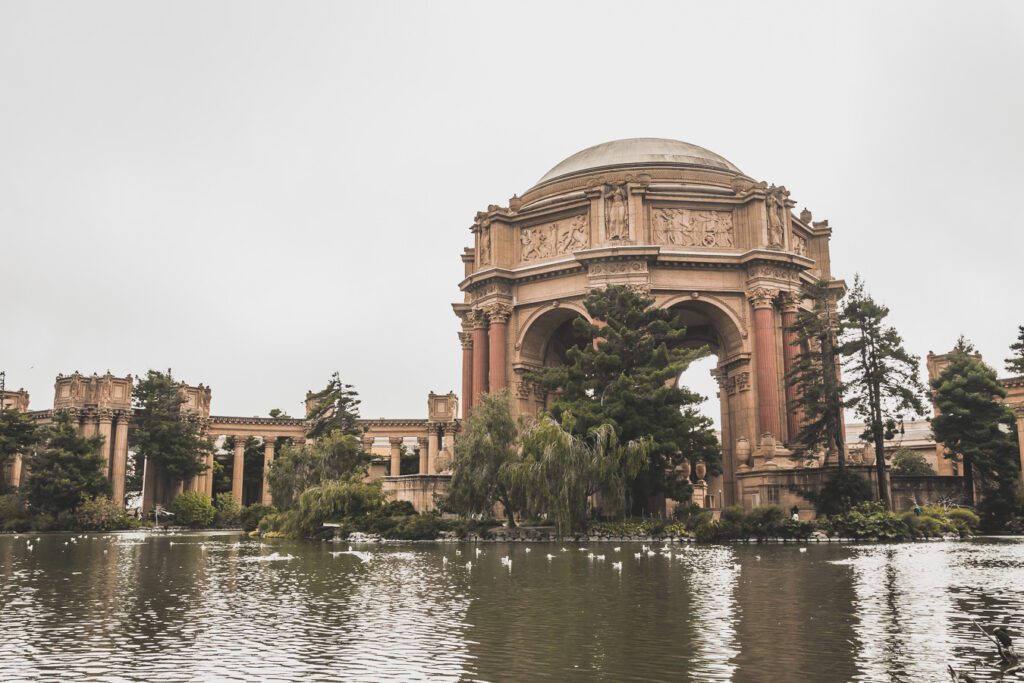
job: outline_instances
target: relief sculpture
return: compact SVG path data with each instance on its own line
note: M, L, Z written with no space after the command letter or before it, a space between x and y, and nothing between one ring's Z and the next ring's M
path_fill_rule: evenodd
M770 247L782 248L784 244L788 210L786 203L790 193L783 187L777 187L773 185L769 189L767 193L768 241Z
M731 212L674 208L659 208L654 211L654 223L655 239L659 244L686 246L731 248L735 246L734 231Z
M547 224L520 229L520 241L522 246L521 261L532 261L576 252L589 247L587 215L580 215Z
M608 241L617 240L629 240L628 213L625 188L623 184L619 184L610 187L605 198L606 234Z

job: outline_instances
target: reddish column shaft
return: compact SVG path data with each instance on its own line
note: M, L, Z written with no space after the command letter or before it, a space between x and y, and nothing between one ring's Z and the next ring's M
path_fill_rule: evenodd
M489 333L489 392L494 393L500 392L506 385L506 336L507 322L491 322Z
M462 351L462 418L468 420L473 403L474 386L473 381L474 375L473 371L474 359L472 346L463 346Z
M797 346L797 334L789 329L796 323L796 310L783 310L781 317L783 329L784 350L783 348L784 370L786 377L793 370L799 350ZM802 410L798 404L798 393L796 385L787 379L785 383L785 389L788 443L794 443L802 426L803 418Z
M473 329L473 349L472 386L473 386L471 403L475 405L479 403L480 395L487 391L488 368L488 333L485 327L479 326Z
M777 389L778 373L774 333L774 311L772 307L763 306L755 308L754 316L757 358L756 375L756 383L758 395L760 434L771 433L777 442L781 440L780 402Z

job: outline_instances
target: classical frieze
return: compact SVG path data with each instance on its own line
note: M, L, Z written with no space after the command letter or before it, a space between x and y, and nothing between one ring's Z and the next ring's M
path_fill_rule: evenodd
M779 266L763 264L758 264L748 267L748 274L750 278L758 278L765 277L788 280L793 278L793 272L785 268Z
M582 214L573 217L535 226L520 229L521 261L532 261L576 252L589 247L588 218Z
M631 261L596 262L590 265L588 271L590 275L607 275L637 273L646 273L648 269L647 261L637 260Z
M655 244L676 245L690 247L708 247L731 248L735 247L735 239L732 213L727 211L697 210L682 208L656 208L653 213L654 232Z
M805 237L794 233L793 238L793 242L791 250L796 254L802 256L807 256L807 241Z

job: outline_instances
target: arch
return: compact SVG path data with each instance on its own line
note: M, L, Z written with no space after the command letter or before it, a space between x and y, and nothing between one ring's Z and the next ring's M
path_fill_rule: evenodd
M543 366L549 344L556 333L565 323L577 317L581 317L589 321L592 320L583 307L575 303L557 303L538 308L521 326L521 331L516 343L517 361L537 366Z
M704 295L697 297L687 294L681 294L672 297L661 303L660 307L669 310L690 311L707 318L718 337L718 341L712 345L719 347L719 355L723 360L743 351L745 346L745 324L725 302L717 298Z

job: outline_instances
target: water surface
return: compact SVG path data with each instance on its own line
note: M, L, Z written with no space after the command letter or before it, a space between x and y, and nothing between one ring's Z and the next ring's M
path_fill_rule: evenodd
M0 680L184 680L524 681L554 679L570 681L914 681L944 681L947 662L982 680L999 680L992 647L970 622L1008 622L1018 644L1024 624L1024 541L1011 539L893 545L671 546L671 554L648 555L638 544L590 544L523 544L366 546L373 559L330 554L347 546L285 541L255 541L232 534L141 534L0 536Z

